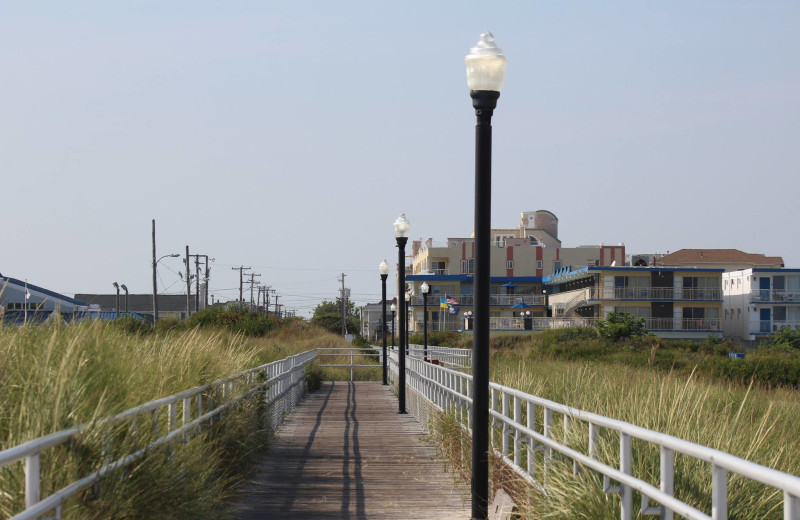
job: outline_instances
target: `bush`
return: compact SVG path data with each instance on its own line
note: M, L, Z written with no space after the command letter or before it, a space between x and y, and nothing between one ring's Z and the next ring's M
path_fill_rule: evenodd
M214 306L202 310L192 315L187 321L187 326L206 328L215 327L224 328L236 333L240 333L246 336L255 337L264 335L276 326L276 320L261 313L255 312L243 306L226 307Z
M644 318L635 318L631 313L617 312L613 312L608 315L606 320L597 321L597 331L600 336L606 340L617 341L627 338L644 335L646 332Z
M800 330L797 330L789 328L785 328L776 332L774 336L765 341L765 345L764 346L772 348L781 346L782 347L786 347L790 349L800 349Z

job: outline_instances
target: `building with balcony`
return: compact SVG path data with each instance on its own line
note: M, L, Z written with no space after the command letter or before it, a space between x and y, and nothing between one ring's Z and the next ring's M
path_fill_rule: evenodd
M723 269L701 268L620 267L606 266L589 266L573 271L565 269L543 280L553 317L566 323L572 320L582 324L592 320L606 319L611 312L626 312L645 319L647 330L661 337L703 339L710 335L721 336L723 295L721 285Z
M744 343L751 344L784 328L800 329L800 269L772 268L750 268L745 270L723 273L722 278L722 286L724 302L722 322L725 336L740 340Z
M519 228L491 229L491 277L543 277L558 271L567 266L597 266L624 265L626 258L624 245L586 245L564 248L558 236L558 218L552 213L545 210L522 212ZM462 238L449 238L443 243L436 243L430 238L425 241L413 241L411 249L410 275L474 275L474 236Z
M409 331L422 331L424 316L424 301L420 288L423 283L428 283L429 293L427 299L428 331L469 329L467 321L468 312L473 310L474 300L473 275L423 274L409 275L406 279L413 293L409 302ZM534 276L500 277L491 276L490 281L490 327L494 330L526 330L525 316L543 318L547 316L546 298L542 291L542 278Z

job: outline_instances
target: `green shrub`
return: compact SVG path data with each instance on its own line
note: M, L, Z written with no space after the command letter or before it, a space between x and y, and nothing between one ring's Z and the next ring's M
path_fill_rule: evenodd
M606 340L617 341L627 338L644 335L646 331L644 318L635 318L631 313L617 312L611 312L606 319L597 322L597 331L600 336Z
M186 322L189 327L211 328L216 327L222 328L251 337L262 336L274 328L277 324L274 319L261 313L255 312L243 306L224 307L220 306L214 306L202 310L192 315Z
M764 346L773 348L775 347L782 346L794 349L800 349L800 330L785 328L778 331L771 337L766 340Z

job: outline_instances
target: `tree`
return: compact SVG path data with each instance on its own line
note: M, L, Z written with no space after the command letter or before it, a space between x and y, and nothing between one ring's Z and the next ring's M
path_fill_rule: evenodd
M315 308L314 313L310 321L311 324L317 326L335 334L341 334L342 326L342 316L341 312L342 306L340 297L334 302L325 300ZM348 301L346 307L346 327L348 333L360 334L360 324L356 312L355 305L352 301Z
M597 321L597 329L598 333L602 338L614 341L635 336L641 336L646 334L645 322L644 318L636 318L633 314L622 312L613 312L608 315L606 320Z

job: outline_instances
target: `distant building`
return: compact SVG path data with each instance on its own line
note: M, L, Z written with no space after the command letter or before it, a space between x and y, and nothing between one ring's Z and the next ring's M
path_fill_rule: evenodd
M0 276L0 318L5 322L20 323L24 321L43 321L49 318L53 312L59 311L67 320L76 312L88 309L88 304L80 299L69 297L19 279Z
M361 335L371 341L376 341L380 339L380 335L382 316L382 302L365 304L361 309ZM386 322L387 338L390 338L390 333L392 316L390 307L394 302L396 305L396 298L386 301L386 308L387 318Z
M186 318L187 302L186 295L158 294L159 319L168 318ZM87 304L99 307L103 311L116 311L123 312L125 308L125 294L120 294L119 299L120 309L116 309L117 301L117 294L87 294L75 294L76 299L87 302ZM153 294L128 294L128 311L149 318L152 322L153 312ZM192 297L191 304L194 313L194 297Z
M496 330L514 330L529 327L524 317L543 318L548 315L541 278L569 267L625 265L625 245L589 245L567 248L563 247L558 232L558 218L548 210L522 212L519 227L492 229L490 259L491 264L490 283L491 329ZM474 235L468 238L448 238L446 243L437 245L430 239L412 242L411 254L412 258L406 271L406 279L413 295L410 304L409 330L420 331L423 325L423 299L419 288L424 283L429 284L428 315L429 330L458 330L466 328L465 313L473 310L475 246Z
M723 297L721 286L722 269L710 268L609 267L589 266L573 271L558 273L544 280L553 317L567 322L573 317L578 324L595 319L607 319L612 312L625 312L644 319L647 330L660 337L702 339L710 335L722 336L722 324L721 320Z
M682 249L655 259L655 266L662 267L691 267L718 268L727 271L734 271L752 268L783 268L784 264L782 257L769 257L762 254L747 253L736 249Z
M722 274L724 300L723 311L723 329L726 336L751 344L784 328L800 329L800 269L772 268L752 268Z

